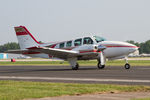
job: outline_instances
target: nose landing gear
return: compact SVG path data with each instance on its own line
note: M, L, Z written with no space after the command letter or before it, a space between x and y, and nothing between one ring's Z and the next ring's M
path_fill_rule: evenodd
M128 63L128 59L129 58L125 57L126 64L124 65L125 69L130 69L130 64Z
M130 69L130 64L127 63L124 65L125 69Z

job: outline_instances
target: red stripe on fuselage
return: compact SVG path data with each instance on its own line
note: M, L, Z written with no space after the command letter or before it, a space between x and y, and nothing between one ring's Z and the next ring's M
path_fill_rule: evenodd
M97 52L97 50L83 50L85 51L80 51L80 53L84 53L93 52Z
M108 48L117 47L121 47L134 48L140 48L136 46L106 46ZM97 50L83 50L85 51L80 51L80 53L88 53L93 52L97 52ZM101 52L100 50L99 54Z
M22 54L40 54L40 52L25 52Z
M123 47L134 48L139 48L136 46L107 46L106 44L106 47Z

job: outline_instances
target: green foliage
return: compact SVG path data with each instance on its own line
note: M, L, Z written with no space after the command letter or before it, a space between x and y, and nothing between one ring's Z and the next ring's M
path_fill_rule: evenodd
M126 42L133 44L139 47L140 45L141 44L132 40L127 40Z
M150 53L150 40L146 41L145 43L141 43L140 46L140 50L139 48L141 54L142 53Z
M4 52L8 50L11 50L20 49L19 44L14 42L9 43L9 42L3 45L0 45L0 52Z

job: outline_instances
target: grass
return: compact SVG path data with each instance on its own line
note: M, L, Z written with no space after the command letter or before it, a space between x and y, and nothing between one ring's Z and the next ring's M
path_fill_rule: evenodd
M0 66L15 65L37 65L41 66L39 65L52 66L56 66L54 65L59 66L69 66L69 63L66 61L65 60L63 64L62 61L22 61L12 62L2 61L1 63L0 61ZM130 60L129 62L131 66L150 66L150 60ZM116 60L112 61L108 61L106 62L106 66L122 66L126 63L125 62L124 60ZM78 61L78 63L82 66L95 66L97 65L97 61L95 60L85 61L81 60L83 61Z
M134 86L118 85L114 85L96 84L82 84L64 83L58 83L40 82L34 82L16 81L0 81L0 100L21 100L29 98L37 98L50 97L66 95L70 95L85 94L93 93L116 92L139 92L137 91L144 92L150 92L150 87L148 86Z
M133 100L150 100L150 98L140 98L138 99L130 99Z

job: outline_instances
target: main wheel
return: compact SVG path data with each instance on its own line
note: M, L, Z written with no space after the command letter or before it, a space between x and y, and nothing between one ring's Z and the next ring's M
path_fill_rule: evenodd
M102 65L100 64L102 63L98 62L97 66L99 69L103 69L105 66L106 65Z
M79 64L77 62L76 65L72 67L72 70L78 70L79 68Z
M130 64L127 63L124 65L125 69L130 69Z

